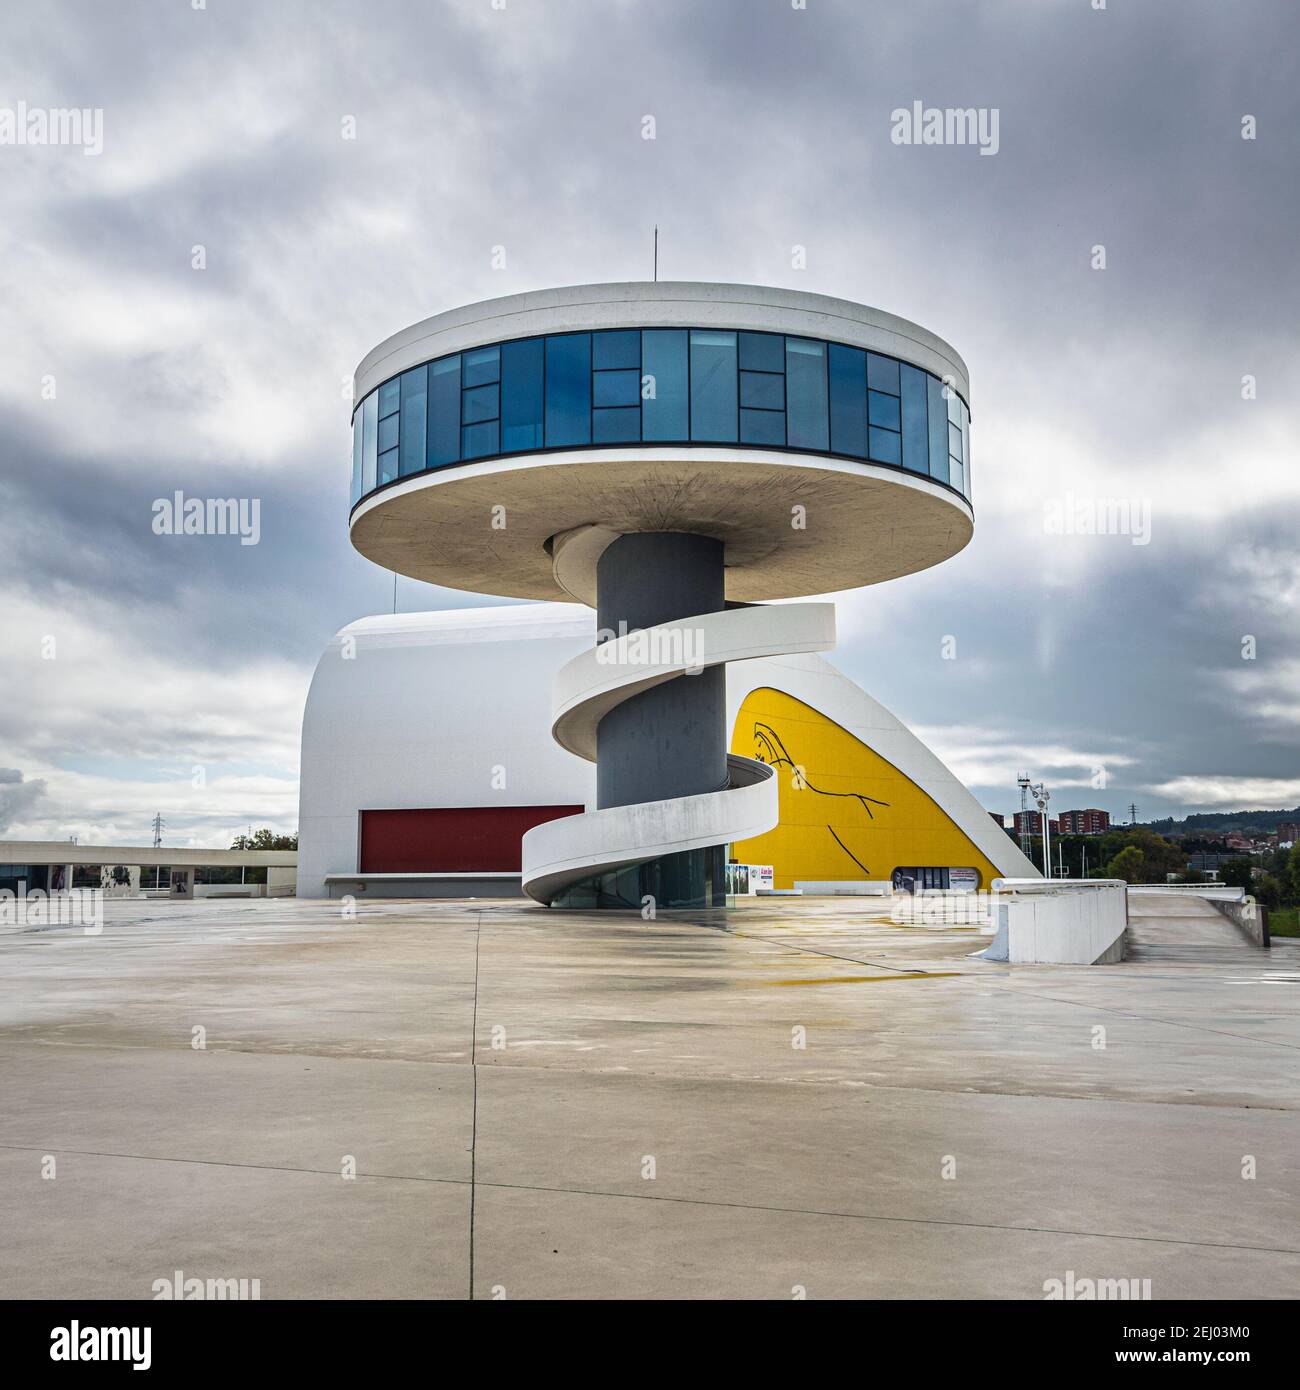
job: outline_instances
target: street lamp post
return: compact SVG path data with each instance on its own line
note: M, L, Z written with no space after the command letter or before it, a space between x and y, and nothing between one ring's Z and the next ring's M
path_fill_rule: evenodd
M1031 792L1035 799L1040 812L1043 844L1043 867L1044 877L1048 880L1052 879L1050 851L1050 831L1048 813L1050 794L1043 783L1039 783L1031 787Z

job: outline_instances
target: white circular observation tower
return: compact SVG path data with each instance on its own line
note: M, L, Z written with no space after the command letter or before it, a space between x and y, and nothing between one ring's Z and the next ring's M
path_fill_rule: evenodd
M943 339L904 319L840 299L766 287L663 281L570 287L509 296L439 314L386 339L360 363L355 380L351 537L359 552L388 569L446 587L520 598L578 600L598 610L598 646L556 674L553 732L564 747L597 763L597 810L536 826L523 837L524 890L541 902L581 906L720 906L728 843L765 832L778 821L773 768L726 752L724 667L728 661L833 647L834 609L827 603L755 605L872 584L925 569L960 551L971 538L969 386L965 363Z

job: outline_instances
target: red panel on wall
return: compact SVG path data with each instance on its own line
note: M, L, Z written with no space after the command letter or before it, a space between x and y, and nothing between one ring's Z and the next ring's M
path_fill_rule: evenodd
M533 826L585 810L581 805L361 810L360 873L520 871L521 867L521 842L524 832Z

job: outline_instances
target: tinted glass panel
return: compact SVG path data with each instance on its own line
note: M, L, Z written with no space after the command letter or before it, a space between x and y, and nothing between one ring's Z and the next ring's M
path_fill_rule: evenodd
M647 330L642 333L642 394L643 438L648 441L684 440L688 438L688 361L687 332L683 329Z
M872 389L885 391L895 395L899 394L899 364L897 360L868 352L868 385Z
M367 492L375 486L377 461L377 420L378 398L377 393L373 392L364 400L362 407L363 429L363 492Z
M970 497L971 479L970 425L969 411L963 402L961 410L962 435L963 481L963 491L966 496Z
M593 414L593 440L598 443L637 442L640 436L641 410L637 407L594 409Z
M591 334L573 334L548 337L546 341L545 426L546 446L552 447L590 443L591 432Z
M785 368L785 351L783 335L763 333L743 332L739 336L739 358L741 368L769 372L782 372Z
M946 407L940 381L932 376L927 376L927 393L930 473L932 477L944 482L950 482L947 440Z
M727 331L690 330L691 385L691 439L702 441L735 442L738 436L737 399L737 360L736 333Z
M387 417L381 417L378 422L378 440L377 447L378 453L382 454L388 450L396 447L398 442L399 417L396 413Z
M640 370L596 371L593 376L593 405L598 407L611 406L629 406L640 405Z
M866 389L865 352L860 349L831 344L829 350L830 412L830 448L835 452L864 457L866 453Z
M429 368L428 445L428 466L435 467L458 461L460 457L460 428L461 406L460 360L458 355L432 362Z
M920 368L852 346L778 334L712 329L615 329L520 340L486 346L412 369L378 387L354 413L351 494L354 502L376 486L429 468L503 452L649 441L742 443L837 453L906 467L968 492L969 480L969 413L962 398Z
M744 408L783 410L785 406L785 378L777 374L742 371L740 377L740 405Z
M499 387L495 384L464 390L462 398L463 402L462 419L464 424L469 425L497 418L499 414Z
M786 444L785 413L776 411L743 409L740 412L740 440L745 443L768 445L782 445Z
M868 394L870 424L896 430L901 429L900 403L897 397L870 390Z
M362 469L363 447L362 412L359 408L353 415L353 453L350 498L353 505L362 494Z
M869 453L872 460L897 465L901 464L901 436L893 431L872 427L869 431Z
M470 350L463 354L463 386L470 387L499 381L500 367L499 363L500 349L496 346Z
M405 476L420 471L426 466L426 437L427 367L422 366L402 375L400 381L401 389L399 474Z
M499 453L499 422L495 421L488 423L482 423L466 426L463 431L462 447L464 459L469 459Z
M600 370L620 368L640 369L640 330L613 330L593 333L593 369Z
M787 439L790 447L825 450L829 446L828 397L826 344L811 340L786 337L786 387Z
M501 445L503 452L539 448L543 445L543 374L544 340L531 339L504 345L501 350Z
M906 364L900 364L902 435L902 463L909 470L925 475L929 472L928 461L926 373Z

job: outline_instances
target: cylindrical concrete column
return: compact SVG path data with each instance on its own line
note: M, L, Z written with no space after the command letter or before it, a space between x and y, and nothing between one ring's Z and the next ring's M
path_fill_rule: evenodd
M717 791L727 784L725 667L717 666L679 677L634 696L604 716L597 729L597 804L601 809ZM649 532L624 535L607 547L596 564L598 631L608 638L670 621L721 611L725 606L723 543L715 538L676 532Z

